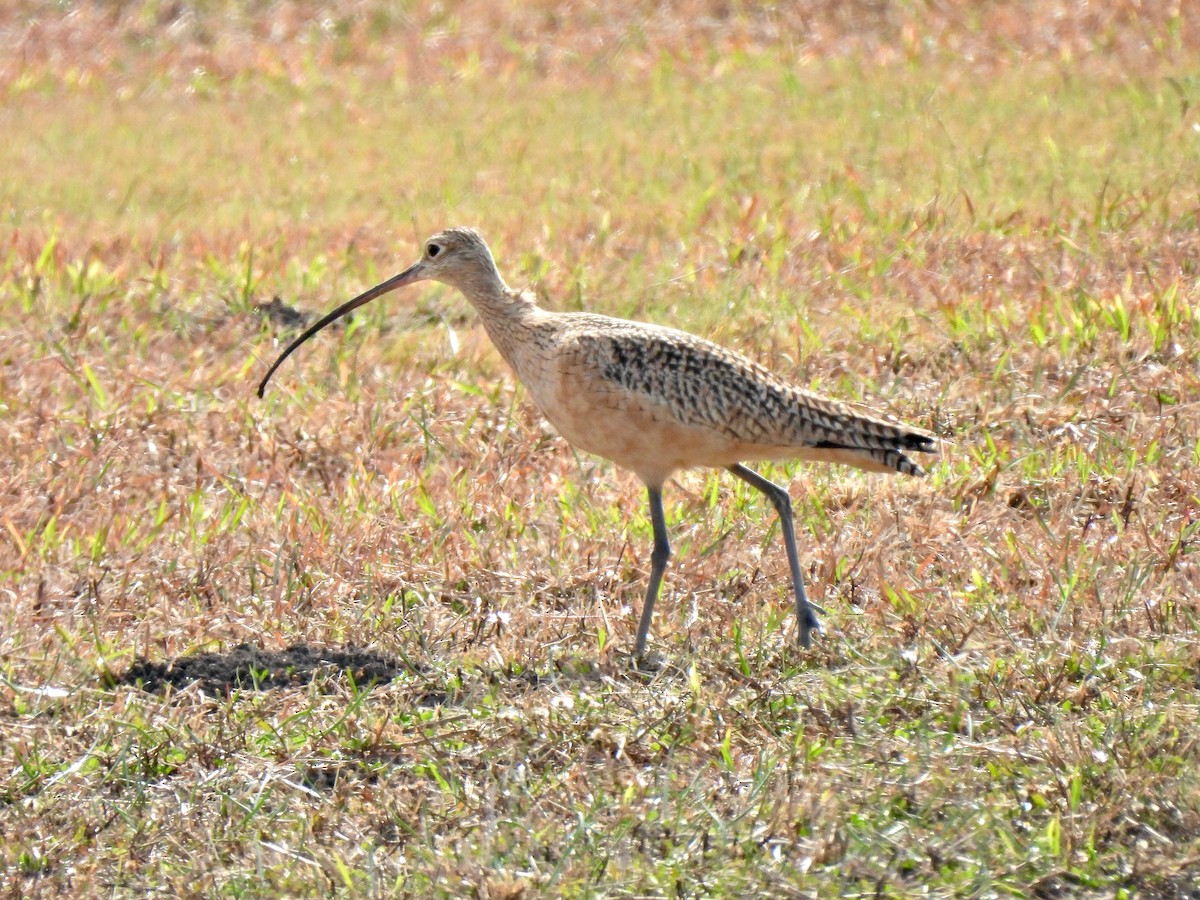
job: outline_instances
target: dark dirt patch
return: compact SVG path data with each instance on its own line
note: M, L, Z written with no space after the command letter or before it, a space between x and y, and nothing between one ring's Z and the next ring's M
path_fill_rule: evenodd
M314 791L331 792L350 783L376 784L380 777L365 762L352 760L304 767L300 772L302 782Z
M254 311L277 327L284 329L297 330L306 326L310 318L309 314L287 305L282 300L280 296L276 295L269 302L254 305Z
M168 686L180 688L197 681L207 693L227 693L232 690L268 690L307 684L320 672L348 674L358 688L388 682L405 672L411 671L411 667L384 655L352 646L341 648L321 648L297 643L281 651L264 650L244 643L227 652L207 652L163 662L139 659L117 680L118 684L136 685L147 691L160 691Z

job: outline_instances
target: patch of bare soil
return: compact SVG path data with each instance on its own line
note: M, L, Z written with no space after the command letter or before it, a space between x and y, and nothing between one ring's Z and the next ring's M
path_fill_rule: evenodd
M243 642L228 652L206 652L162 662L139 659L117 680L119 684L135 685L152 692L164 690L168 687L179 689L197 681L206 692L217 694L238 690L268 690L291 687L309 683L319 674L348 676L360 688L388 682L411 668L387 656L350 645L340 649L315 647L307 644L295 644L281 651L264 650Z

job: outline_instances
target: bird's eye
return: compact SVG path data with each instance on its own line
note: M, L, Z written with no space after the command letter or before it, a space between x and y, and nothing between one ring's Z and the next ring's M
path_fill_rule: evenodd
M430 258L434 258L439 254L441 250L440 246L434 243L430 243L427 248L427 254Z

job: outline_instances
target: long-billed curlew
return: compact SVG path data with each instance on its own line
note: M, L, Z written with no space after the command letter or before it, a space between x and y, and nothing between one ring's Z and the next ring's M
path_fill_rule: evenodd
M768 497L778 512L795 594L800 643L806 648L819 623L806 597L796 546L790 498L786 490L741 464L743 460L799 459L843 463L868 471L924 474L903 451L937 452L934 438L921 431L856 413L844 405L789 384L746 357L683 331L592 314L553 312L540 308L531 294L511 290L502 279L483 237L470 228L450 228L428 238L418 263L333 310L292 342L273 364L258 387L260 398L278 366L307 339L345 314L395 289L424 280L435 280L459 289L477 310L489 336L546 417L570 443L633 471L647 486L654 537L650 576L636 638L634 658L643 657L656 599L670 554L661 494L665 481L676 469L721 466Z

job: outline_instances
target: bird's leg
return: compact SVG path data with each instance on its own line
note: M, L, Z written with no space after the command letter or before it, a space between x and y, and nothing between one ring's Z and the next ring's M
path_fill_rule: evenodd
M652 619L653 609L671 552L665 521L660 488L649 486L648 491L651 518L654 535L654 546L651 558L652 566L636 639L634 655L635 659L639 659L643 656Z
M741 464L735 464L728 469L732 474L760 491L770 499L779 516L796 599L796 610L799 629L798 633L801 646L807 649L811 643L810 632L820 628L818 620L806 597L795 540L792 508L789 494L786 490Z

